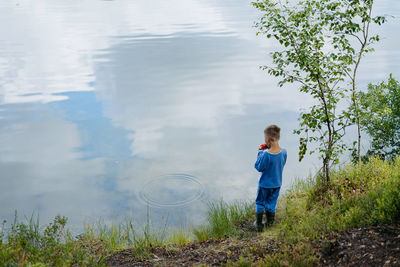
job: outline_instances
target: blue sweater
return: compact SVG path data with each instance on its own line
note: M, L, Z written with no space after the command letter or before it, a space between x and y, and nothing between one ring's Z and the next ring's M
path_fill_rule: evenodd
M283 148L280 153L274 154L269 153L267 150L262 150L258 152L257 161L256 159L255 167L261 174L259 181L259 186L265 188L276 188L281 187L282 183L282 174L284 166L286 162L287 156L287 151Z

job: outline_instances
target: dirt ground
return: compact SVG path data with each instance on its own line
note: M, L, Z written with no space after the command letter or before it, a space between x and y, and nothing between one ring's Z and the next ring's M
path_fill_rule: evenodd
M400 224L388 225L376 226L352 229L339 233L334 233L329 236L329 241L320 246L320 265L325 266L400 266Z
M126 249L112 255L106 261L106 266L193 266L204 264L211 266L219 266L225 264L230 260L234 262L239 260L240 256L252 259L254 263L268 254L276 254L279 250L278 246L272 238L263 238L259 235L255 234L254 236L248 237L244 240L237 239L211 240L203 242L197 242L181 247L175 247L166 248L162 247L152 248L150 258L141 260L135 259L133 250ZM352 229L339 233L333 233L329 235L327 239L318 241L315 246L315 251L316 255L320 260L317 266L400 266L400 224L391 224L393 225L373 226L369 227Z
M134 251L127 249L110 256L106 262L106 266L193 266L201 264L206 264L210 266L219 266L228 262L228 260L235 261L239 260L240 256L249 257L255 260L262 258L266 254L271 254L276 253L277 249L273 241L265 242L259 235L245 240L230 239L218 240L208 240L208 241L192 243L183 247L171 248L158 247L152 249L152 257L149 259L135 260L132 254Z

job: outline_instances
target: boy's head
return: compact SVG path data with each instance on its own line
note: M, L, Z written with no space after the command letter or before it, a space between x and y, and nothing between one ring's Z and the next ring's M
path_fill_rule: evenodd
M280 128L276 125L269 125L269 126L265 128L264 133L266 141L275 142L279 141L280 137Z

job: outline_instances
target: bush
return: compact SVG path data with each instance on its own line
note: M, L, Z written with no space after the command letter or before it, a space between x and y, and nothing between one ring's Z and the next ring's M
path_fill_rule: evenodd
M362 110L362 118L361 123L364 130L368 133L371 138L371 148L367 151L367 156L378 155L387 160L391 160L400 154L400 83L396 81L391 74L387 82L382 82L376 85L369 84L367 92L360 92L359 96Z

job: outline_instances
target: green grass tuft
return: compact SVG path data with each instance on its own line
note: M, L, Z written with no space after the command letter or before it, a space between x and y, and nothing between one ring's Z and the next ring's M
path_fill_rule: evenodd
M247 229L249 225L249 220L254 217L254 213L255 211L254 206L251 202L247 201L228 203L222 201L216 202L210 202L209 207L207 219L208 224L198 227L194 230L194 234L199 241L203 241L209 239L217 239L229 236L233 236L243 234L243 226L246 226Z
M182 228L178 229L172 230L168 237L167 244L176 245L181 247L193 242L193 237L189 231L185 229Z

